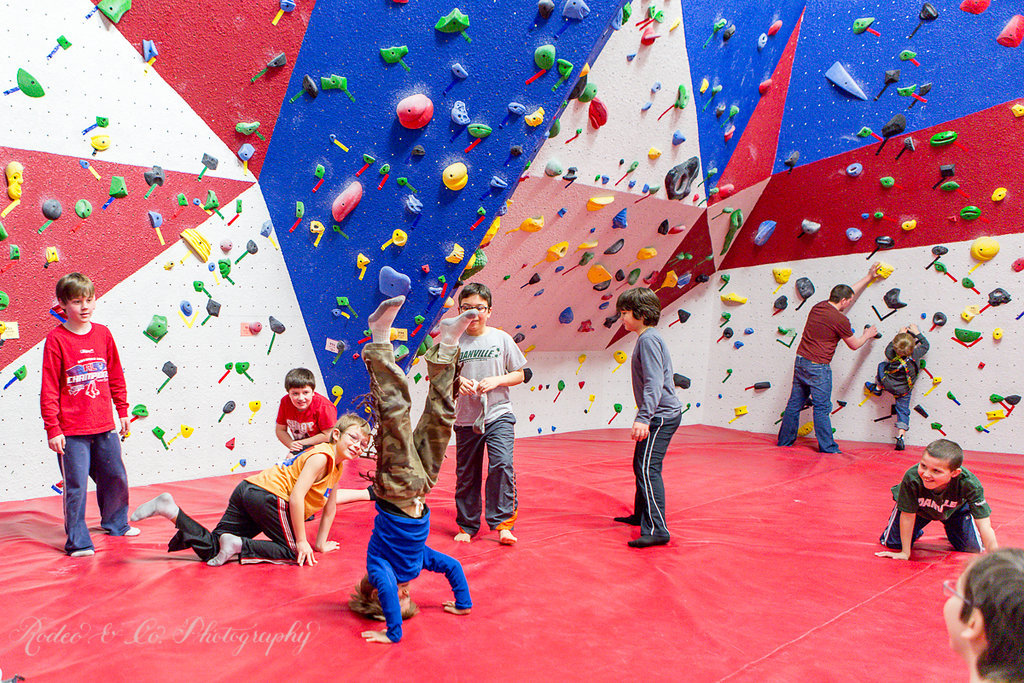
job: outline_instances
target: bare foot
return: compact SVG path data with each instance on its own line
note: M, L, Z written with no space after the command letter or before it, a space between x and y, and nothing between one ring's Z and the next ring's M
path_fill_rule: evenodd
M518 539L512 534L510 530L504 529L499 531L499 543L503 545L512 545L516 544Z
M464 543L471 543L471 536L465 532L461 531L454 537L454 541Z

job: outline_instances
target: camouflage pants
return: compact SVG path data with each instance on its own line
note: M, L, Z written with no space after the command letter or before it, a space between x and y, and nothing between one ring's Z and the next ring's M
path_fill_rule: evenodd
M408 381L405 374L395 362L394 351L390 343L371 343L365 344L362 355L370 375L371 393L378 413L377 458L374 491L378 497L401 507L417 502L422 503L425 496L435 484L451 436L455 413L455 403L452 394L458 351L446 355L436 344L425 354L429 376L429 386L424 411L414 431L411 427L411 400Z

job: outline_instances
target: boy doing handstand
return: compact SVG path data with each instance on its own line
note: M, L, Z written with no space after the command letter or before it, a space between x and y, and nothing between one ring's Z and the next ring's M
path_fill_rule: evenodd
M461 563L424 545L430 530L430 512L423 499L435 484L451 435L455 414L453 390L459 353L458 339L478 313L474 309L441 323L438 341L425 356L429 375L429 387L424 411L415 429L411 428L410 412L411 404L409 384L404 372L395 362L394 351L390 343L390 328L406 298L399 296L383 302L368 319L373 341L363 347L362 355L370 375L370 397L378 418L375 446L378 460L374 480L377 513L367 551L367 572L348 601L351 609L365 616L385 620L388 629L363 631L361 635L369 642L396 643L402 638L402 621L418 611L409 596L409 583L425 570L446 575L456 600L444 602L444 610L453 614L469 614L472 605L468 587Z

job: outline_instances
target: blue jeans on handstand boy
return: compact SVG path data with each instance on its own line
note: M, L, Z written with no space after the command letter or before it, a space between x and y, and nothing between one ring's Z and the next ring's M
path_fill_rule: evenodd
M798 355L795 360L793 381L791 393L781 424L777 442L777 446L792 446L796 439L799 425L799 415L809 396L813 405L813 424L820 451L824 453L840 453L839 448L833 437L830 417L831 407L832 375L830 365L815 363Z

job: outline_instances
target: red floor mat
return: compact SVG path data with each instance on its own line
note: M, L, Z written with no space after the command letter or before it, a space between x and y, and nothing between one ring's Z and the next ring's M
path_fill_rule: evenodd
M515 448L520 507L516 547L501 547L490 532L467 546L454 543L453 462L448 462L429 501L434 513L430 545L463 561L475 606L469 617L448 616L439 605L451 596L444 578L426 573L412 585L421 613L406 624L403 642L394 646L363 643L358 632L377 626L347 611L347 593L361 575L374 510L366 503L340 509L331 537L342 545L313 567L251 566L206 567L188 553L165 553L173 527L160 517L140 523L143 534L131 539L102 537L92 500L89 509L98 554L76 561L62 555L63 533L58 497L0 504L0 538L7 560L0 568L4 597L0 613L0 667L5 678L18 673L32 680L225 680L245 676L259 680L404 676L412 680L587 680L758 681L951 680L963 678L964 667L947 646L941 611L941 581L956 576L967 556L951 552L939 526L929 526L910 563L874 558L878 537L893 504L887 490L920 455L920 448L896 453L876 444L843 443L844 455L822 457L807 445L779 450L772 437L709 427L690 427L679 430L664 466L672 542L664 547L633 551L624 545L637 531L611 522L611 516L628 513L632 500L631 445L624 429L519 439ZM968 453L967 465L984 482L1000 544L1024 546L1024 506L1018 456ZM215 524L237 476L132 489L132 506L168 489L192 517Z

